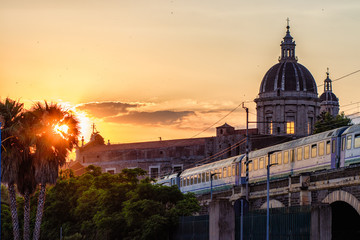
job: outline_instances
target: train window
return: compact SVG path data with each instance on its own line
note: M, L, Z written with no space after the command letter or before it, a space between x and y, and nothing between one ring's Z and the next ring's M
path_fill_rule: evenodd
M254 170L257 170L258 168L258 159L256 158L257 159L253 159L253 163L254 165L253 164Z
M354 148L359 148L360 146L360 134L355 134L354 139Z
M239 175L239 164L236 164L236 175Z
M265 160L265 169L268 165L268 157L266 155Z
M276 162L276 154L272 154L271 157L271 164L275 164Z
M345 137L343 137L342 140L342 151L346 150L345 149Z
M313 144L312 146L311 144L311 157L314 158L317 156L317 144Z
M309 159L310 156L309 151L310 150L309 146L305 146L304 149L304 159Z
M198 174L198 183L201 183L201 174Z
M283 153L279 152L277 154L277 164L280 165L282 164L282 154Z
M226 178L227 176L227 169L225 166L223 169L223 178Z
M216 169L215 168L214 173L213 179L216 180L218 179L218 169Z
M236 176L236 170L234 169L236 169L234 164L232 167L232 175L235 176Z
M262 156L259 160L259 169L263 169L264 167L264 159Z
M336 141L334 140L332 140L332 153L335 153L336 145Z
M319 147L318 152L319 150L318 154L319 152L319 156L323 156L324 154L324 142L320 142L319 145Z
M347 150L351 149L352 136L350 135L351 136L347 136L347 140L346 143L347 141L346 145L346 149L349 149Z
M194 175L194 184L197 184L198 182L198 180L197 175Z
M194 180L193 176L190 176L190 185L193 185L194 184Z
M302 147L298 148L297 149L297 159L298 161L302 160L302 149L303 151Z
M219 168L218 171L219 172L218 177L220 180L222 177L222 168Z
M295 152L294 154L295 150L293 149L291 149L290 152L290 162L294 162L295 160L295 154L294 156Z
M289 162L289 153L290 152L286 151L285 150L284 155L283 163L286 164Z
M189 186L190 184L190 176L187 177L186 185Z
M331 152L331 146L330 141L326 141L326 153L328 156Z
M210 178L210 173L208 172L206 172L206 182L209 182Z
M231 166L228 166L228 177L231 177Z
M180 183L180 187L184 186L183 185L183 182L181 177Z
M253 169L253 163L251 162L249 162L248 167L250 173Z
M205 176L205 172L203 172L202 175L202 182L205 182L206 181Z

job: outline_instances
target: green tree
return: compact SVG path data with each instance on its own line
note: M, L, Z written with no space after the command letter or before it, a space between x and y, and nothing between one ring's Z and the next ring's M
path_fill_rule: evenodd
M317 118L317 120L314 126L314 134L326 131L344 126L351 126L352 124L351 119L345 116L343 112L335 117L330 114L329 112L322 112Z

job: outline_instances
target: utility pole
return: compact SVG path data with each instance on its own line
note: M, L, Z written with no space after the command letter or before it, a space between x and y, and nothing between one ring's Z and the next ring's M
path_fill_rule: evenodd
M249 173L249 159L248 154L249 156L249 142L248 125L249 121L248 119L249 111L247 107L246 108L243 101L242 106L242 108L244 108L246 112L246 157L245 161L246 169L246 176L245 180L246 184L246 199L248 202L249 198L249 191L248 187Z

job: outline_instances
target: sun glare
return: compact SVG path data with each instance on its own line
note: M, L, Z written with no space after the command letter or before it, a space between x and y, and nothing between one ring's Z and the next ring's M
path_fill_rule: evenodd
M54 131L58 134L63 138L65 138L65 134L69 133L68 132L69 127L68 126L64 124L65 125L57 125L54 127Z

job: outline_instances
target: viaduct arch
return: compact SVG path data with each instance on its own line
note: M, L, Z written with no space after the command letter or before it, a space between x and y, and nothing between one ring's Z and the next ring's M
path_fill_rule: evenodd
M340 201L348 203L351 206L356 210L359 215L360 215L360 201L354 196L350 193L345 191L339 190L337 190L327 195L321 202L331 204L337 201Z

